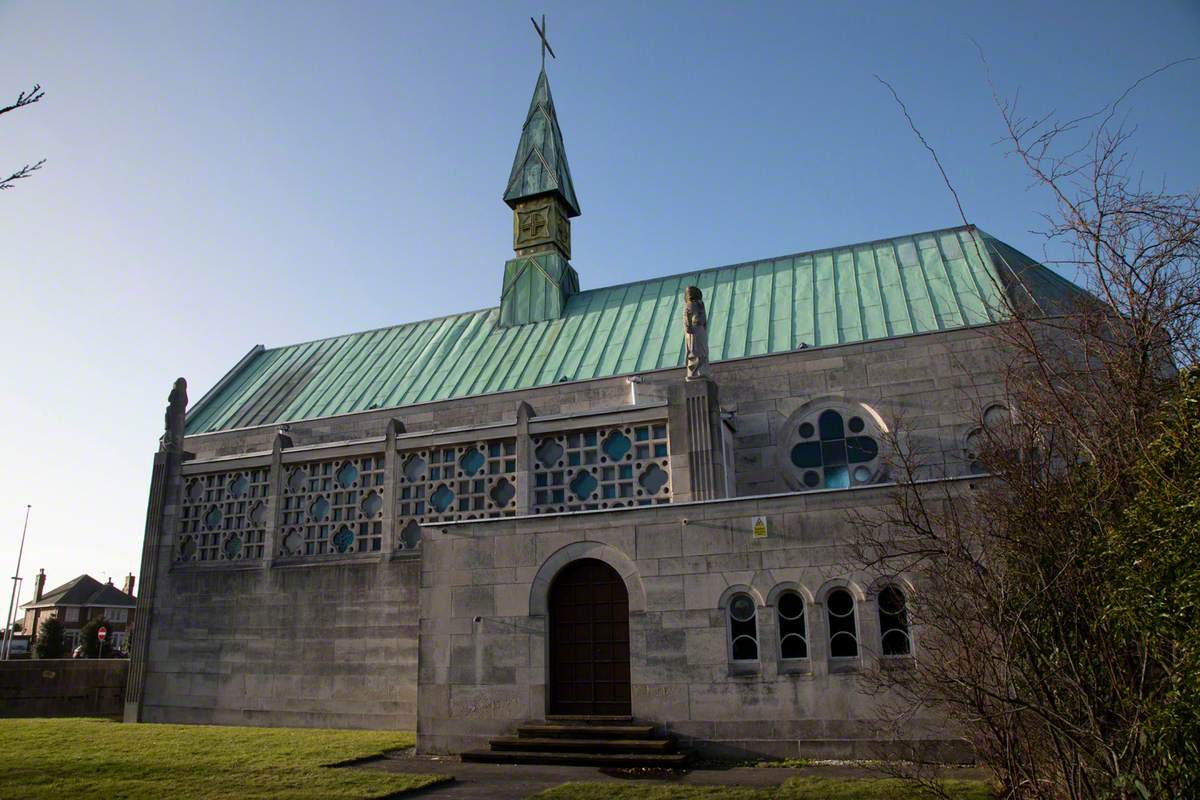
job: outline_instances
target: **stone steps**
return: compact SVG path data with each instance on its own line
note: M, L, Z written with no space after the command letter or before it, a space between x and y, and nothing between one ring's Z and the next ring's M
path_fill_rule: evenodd
M498 763L607 767L647 767L669 769L681 769L687 766L690 756L686 753L651 754L643 753L589 753L555 752L493 751L466 751L460 755L463 761Z
M615 725L576 723L578 724L536 724L519 726L517 730L519 736L526 737L551 738L609 739L646 739L654 735L654 725Z
M685 768L690 759L690 752L675 752L675 738L668 736L656 736L654 726L635 724L630 717L585 717L561 715L548 717L546 722L518 726L516 736L497 737L489 741L490 749L464 752L460 755L463 761L495 763L567 765L603 767L646 767L676 769Z
M639 739L611 739L529 738L517 736L515 737L500 737L490 740L491 750L510 751L588 752L669 753L673 751L673 742L665 738Z

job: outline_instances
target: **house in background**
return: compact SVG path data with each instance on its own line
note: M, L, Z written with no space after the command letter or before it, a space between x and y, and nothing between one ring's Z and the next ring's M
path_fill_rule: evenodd
M43 568L35 578L34 599L20 607L25 612L22 630L33 636L35 641L41 624L47 619L55 616L63 623L65 644L69 653L80 643L80 630L93 618L102 617L109 623L106 646L124 650L136 602L133 592L135 579L131 573L125 579L123 589L116 588L111 581L102 583L85 574L47 592L44 591L46 576Z

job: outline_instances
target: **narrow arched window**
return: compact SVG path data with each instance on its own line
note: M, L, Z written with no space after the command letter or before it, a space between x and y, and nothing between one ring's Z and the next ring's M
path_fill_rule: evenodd
M847 590L835 589L826 597L829 633L830 656L834 658L852 658L858 656L857 634L853 599Z
M728 608L732 661L753 661L758 659L758 643L755 601L747 594L737 594L730 599Z
M905 596L896 586L888 586L879 592L878 603L882 653L886 656L902 656L911 654L911 646Z
M780 655L782 659L801 659L808 658L808 649L804 602L798 592L786 591L779 596L777 603L778 625L780 640Z

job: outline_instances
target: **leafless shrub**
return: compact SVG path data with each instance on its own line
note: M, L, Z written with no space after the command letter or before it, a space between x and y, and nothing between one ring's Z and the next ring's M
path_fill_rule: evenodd
M1132 130L1120 116L1121 103L1156 70L1097 112L1062 122L1048 116L1030 118L993 89L1011 152L1057 203L1042 234L1070 256L1057 266L1071 268L1091 296L1063 292L1049 306L1023 290L1020 272L1001 274L1004 322L990 329L1007 414L979 415L969 457L980 474L972 480L926 482L930 468L901 423L891 434L892 470L897 483L890 509L859 520L858 555L884 574L912 574L919 589L908 609L920 642L911 670L879 672L875 681L899 701L898 716L915 707L937 707L996 776L1006 798L1144 797L1170 790L1154 761L1162 755L1147 744L1147 723L1176 666L1143 635L1111 615L1112 575L1104 541L1137 491L1133 472L1145 463L1157 416L1178 386L1175 367L1200 362L1200 195L1144 187L1132 175Z

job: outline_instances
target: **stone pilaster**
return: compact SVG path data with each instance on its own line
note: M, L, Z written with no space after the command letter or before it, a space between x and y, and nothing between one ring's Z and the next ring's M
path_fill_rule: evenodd
M172 453L160 451L154 455L139 577L140 583L132 624L129 644L130 666L127 680L124 713L124 722L139 722L143 697L148 656L151 615L156 585L163 512L168 488L168 465L172 458Z
M264 555L268 562L277 557L280 546L279 532L281 527L283 489L286 478L282 461L283 450L293 445L293 440L283 427L275 433L272 446L272 456L269 475L269 487L267 511L267 528L264 539Z
M518 404L516 419L516 504L516 515L521 516L530 514L533 507L534 448L530 433L529 421L535 412L531 405L525 402Z
M672 471L672 488L675 502L685 502L723 498L729 495L725 474L724 442L717 384L707 377L671 387L669 394L669 428Z
M396 487L401 467L397 450L397 435L405 432L406 428L401 420L393 418L388 421L385 436L385 460L383 498L383 540L388 554L396 553L398 546L399 532L396 528Z

